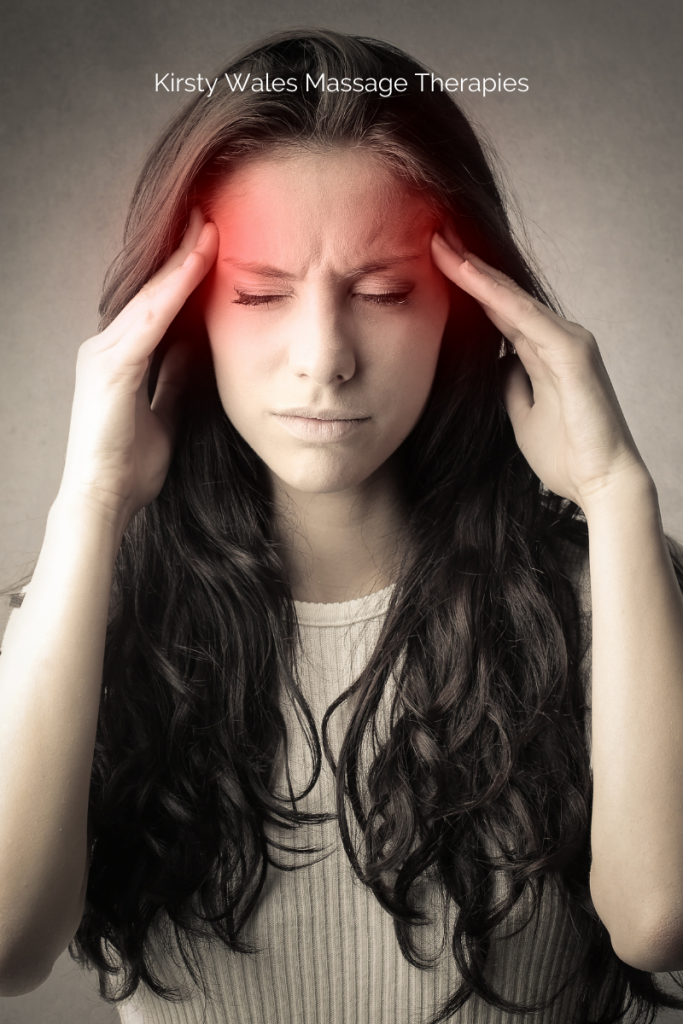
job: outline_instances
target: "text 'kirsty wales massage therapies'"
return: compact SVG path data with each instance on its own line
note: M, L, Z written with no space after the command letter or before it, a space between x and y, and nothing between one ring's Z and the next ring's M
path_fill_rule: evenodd
M529 89L528 78L503 77L499 72L496 76L474 77L440 77L430 72L414 73L414 83L403 77L359 78L339 78L329 77L322 73L317 77L307 74L304 78L271 76L256 77L248 73L230 75L226 73L223 77L232 92L259 92L276 93L304 91L320 91L330 93L377 93L380 97L388 98L395 93L406 93L410 87L411 91L424 92L479 93L484 96L491 93L514 92L526 93ZM200 74L188 77L178 76L171 72L155 74L155 91L171 93L206 93L211 97L222 79L218 77L211 79Z

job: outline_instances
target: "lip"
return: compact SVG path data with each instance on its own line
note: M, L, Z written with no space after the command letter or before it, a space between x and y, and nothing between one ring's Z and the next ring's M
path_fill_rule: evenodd
M333 421L342 421L363 420L371 418L363 413L356 413L341 409L337 410L331 409L312 409L308 407L292 407L275 412L274 415L278 416Z
M332 442L340 440L361 429L364 424L370 422L370 417L365 416L353 417L347 412L328 410L291 409L273 414L287 432L301 440L319 442Z

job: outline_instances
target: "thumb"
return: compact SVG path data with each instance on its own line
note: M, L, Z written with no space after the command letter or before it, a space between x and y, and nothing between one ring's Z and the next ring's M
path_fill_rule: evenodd
M151 406L152 410L170 431L174 432L185 401L191 360L191 349L188 343L180 339L172 344L166 353L161 364Z
M506 357L508 364L504 389L504 400L515 434L523 423L534 404L533 389L528 375L519 357L515 355Z

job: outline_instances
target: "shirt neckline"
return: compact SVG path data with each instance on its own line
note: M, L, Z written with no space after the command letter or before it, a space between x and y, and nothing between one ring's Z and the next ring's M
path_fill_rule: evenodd
M327 626L348 625L357 622L378 617L386 612L396 585L392 584L382 589L363 597L344 602L322 603L294 601L298 621L300 625L313 626Z

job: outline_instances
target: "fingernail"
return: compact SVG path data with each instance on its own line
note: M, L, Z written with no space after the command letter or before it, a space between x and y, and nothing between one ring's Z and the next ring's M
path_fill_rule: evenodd
M463 264L463 268L465 268L469 271L480 276L484 276L482 272L477 268L468 260L466 259Z

